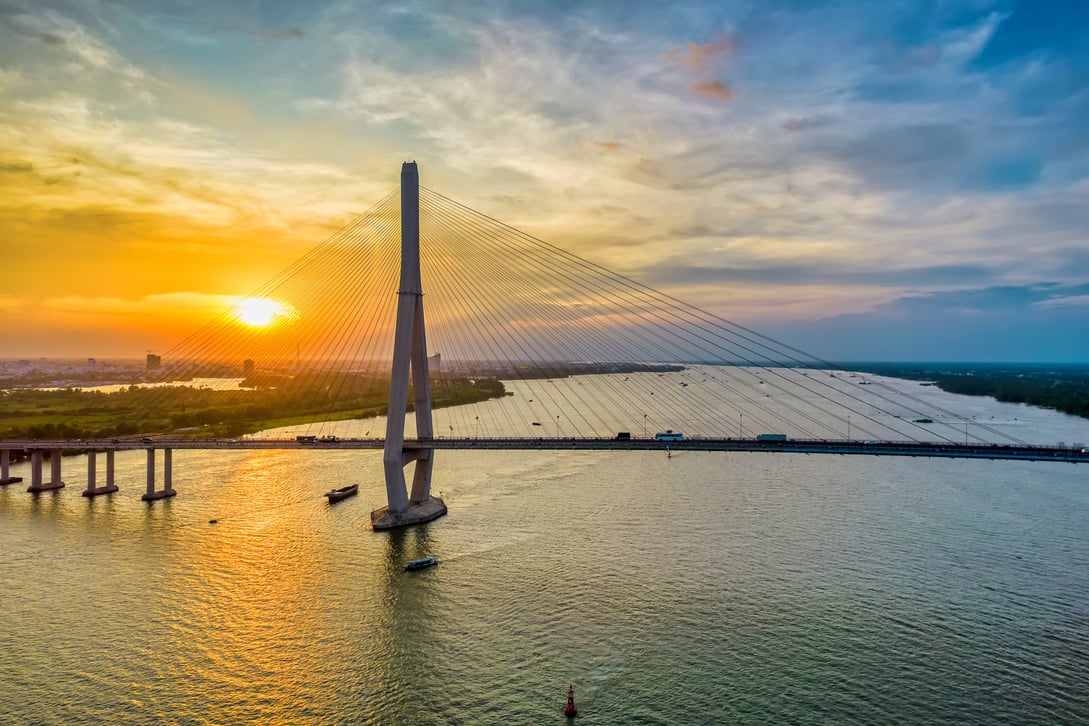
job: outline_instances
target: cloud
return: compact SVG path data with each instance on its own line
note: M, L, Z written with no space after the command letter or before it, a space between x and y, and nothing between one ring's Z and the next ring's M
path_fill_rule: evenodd
M1068 306L1089 306L1089 294L1082 294L1078 295L1070 295L1046 300L1037 304L1041 307Z
M1089 285L1062 286L1056 283L1038 283L1030 285L1016 286L1007 285L953 290L949 291L908 296L897 300L894 306L923 311L956 311L962 313L978 314L1006 310L1025 310L1089 292Z
M67 45L65 38L54 33L46 32L39 32L37 33L28 33L28 36L50 45L61 46Z
M621 150L624 146L621 142L615 141L594 141L595 145L607 151L613 152Z
M654 285L666 285L756 283L788 286L837 284L857 286L912 287L923 285L929 286L986 282L996 278L996 270L980 264L935 265L920 267L896 267L883 263L870 266L851 265L819 259L814 259L807 262L768 262L754 259L748 266L726 267L672 263L660 264L642 271L641 278Z
M133 315L154 316L165 309L195 311L199 313L217 312L235 307L240 300L239 296L216 295L187 291L153 294L135 298L126 298L102 296L93 297L71 296L48 298L42 303L43 307L53 312L68 314L80 317L91 317L106 315L129 317Z
M104 199L113 211L137 214L159 214L200 219L200 225L239 223L261 216L261 225L294 226L309 215L315 219L345 217L358 202L351 200L354 175L336 166L280 159L247 151L224 133L208 127L163 118L138 121L109 117L109 106L68 92L50 97L16 101L8 115L0 110L6 133L0 139L0 157L17 149L24 158L5 163L0 169L11 174L35 174L39 183L68 184L67 196L44 198L34 187L20 186L6 190L10 198L0 202L0 208L7 206L27 211L43 205L52 212L99 206ZM378 198L382 187L375 185L368 196Z
M729 38L723 37L717 40L701 45L690 41L683 47L673 45L661 58L669 63L689 71L694 80L689 85L690 90L696 97L719 101L729 101L733 96L731 88L715 77L716 59L734 51L734 44Z
M690 40L684 47L673 45L660 57L668 62L694 71L701 76L709 74L713 72L712 62L719 56L732 53L736 47L729 38L723 37L705 44L698 44Z
M287 40L299 40L306 37L306 32L300 28L296 27L289 27L284 29L273 31L269 31L260 35L261 39L266 41Z
M731 89L723 83L717 80L711 80L691 84L690 89L694 95L714 100L725 101L730 100L733 96Z
M33 165L28 163L12 162L0 162L0 173L25 173L32 172L34 169Z
M829 125L832 123L830 119L821 115L813 115L811 116L806 116L789 118L782 123L782 126L786 131L797 132Z
M0 342L0 351L7 355L18 355L30 350L35 355L62 356L81 355L114 356L135 358L148 349L166 350L210 320L235 306L240 298L236 296L184 291L129 297L63 295L32 300L0 297L0 310L17 315L23 323L5 340Z
M930 123L926 124L898 125L873 128L860 136L834 142L828 157L847 163L850 168L870 181L884 184L915 186L921 183L936 185L947 185L956 181L958 172L971 157L973 143L965 123Z
M994 286L906 296L881 304L869 312L841 315L810 322L803 327L790 324L773 324L765 332L789 337L794 344L826 358L838 360L900 360L1057 362L1089 359L1089 319L1081 305L1051 304L1055 301L1084 297L1089 285L1064 286L1046 283L1022 286Z

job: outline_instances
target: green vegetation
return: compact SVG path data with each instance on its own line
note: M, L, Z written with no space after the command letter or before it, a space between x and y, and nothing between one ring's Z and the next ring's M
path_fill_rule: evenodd
M930 382L948 392L968 395L991 396L1002 402L1020 403L1053 409L1068 414L1089 418L1089 366L1079 365L952 364L867 364L853 369L914 380Z
M243 380L243 390L219 390L176 382L169 385L132 385L111 394L74 388L51 390L7 387L52 384L47 374L27 374L0 382L0 439L109 439L164 434L194 438L230 438L266 429L320 421L341 420L386 415L390 378L366 373L298 373L264 369ZM683 366L673 365L556 362L546 364L506 365L477 363L472 377L442 373L432 377L432 406L436 408L473 403L507 395L500 378L557 378L575 375L683 370ZM231 377L237 370L228 366L213 366L205 370L189 371L188 377ZM63 374L96 383L96 376L118 376L95 371ZM409 407L411 411L413 395L410 385Z
M181 385L158 387L131 386L114 393L91 392L78 389L55 390L15 389L0 391L0 438L70 439L79 438L111 438L167 433L195 438L233 437L265 429L308 422L383 416L387 410L389 379L359 374L342 374L337 376L305 375L248 381L255 388L242 390L217 390ZM466 404L503 396L506 390L499 380L441 376L432 380L432 403L434 408ZM413 393L409 391L410 411Z

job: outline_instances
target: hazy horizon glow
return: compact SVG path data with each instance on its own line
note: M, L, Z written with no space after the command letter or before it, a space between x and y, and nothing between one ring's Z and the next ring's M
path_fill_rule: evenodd
M0 312L9 323L0 341L0 357L139 357L146 349L164 351L242 299L396 186L401 161L418 159L424 185L549 242L709 310L834 360L1089 360L1089 45L1089 5L1075 0L1036 3L1005 0L790 2L695 0L678 5L607 0L530 4L496 0L481 3L263 2L249 4L9 0L0 6L0 227L7 268Z

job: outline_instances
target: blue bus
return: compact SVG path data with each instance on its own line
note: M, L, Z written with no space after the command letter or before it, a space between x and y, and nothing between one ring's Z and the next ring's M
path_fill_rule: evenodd
M666 432L659 432L655 434L655 439L661 441L682 441L684 438L684 434L679 432L675 432L671 430L667 430Z

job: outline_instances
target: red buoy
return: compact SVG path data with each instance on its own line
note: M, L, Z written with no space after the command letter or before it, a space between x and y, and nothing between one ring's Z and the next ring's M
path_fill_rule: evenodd
M573 686L569 685L566 705L563 710L564 715L570 718L577 715L577 709L574 702L574 695Z

